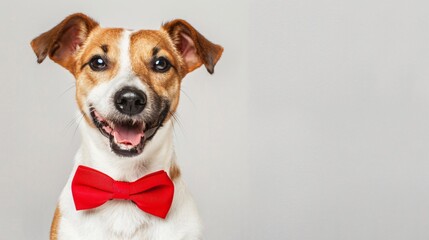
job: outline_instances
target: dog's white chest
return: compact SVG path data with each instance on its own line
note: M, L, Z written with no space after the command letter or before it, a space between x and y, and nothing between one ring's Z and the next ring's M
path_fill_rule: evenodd
M154 218L139 209L132 202L123 200L113 200L115 201L110 201L102 206L93 213L89 212L86 216L82 217L83 222L88 222L88 225L97 225L100 232L104 232L113 237L117 237L119 239L130 239L134 236L139 235L145 235L143 230L147 230L149 227L150 218Z

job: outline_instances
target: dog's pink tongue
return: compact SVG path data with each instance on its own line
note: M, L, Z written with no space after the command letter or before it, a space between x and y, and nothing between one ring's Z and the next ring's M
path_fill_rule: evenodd
M138 128L119 126L115 126L115 127L112 133L117 142L123 144L129 145L136 146L140 143L141 139L144 135L144 133Z

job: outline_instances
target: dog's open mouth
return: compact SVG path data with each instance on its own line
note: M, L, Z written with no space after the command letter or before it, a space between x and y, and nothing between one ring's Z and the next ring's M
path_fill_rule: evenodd
M140 154L143 150L146 138L145 135L146 127L146 123L132 120L122 122L109 120L103 117L93 108L91 108L90 111L91 116L94 123L101 133L109 139L111 148L116 154L124 156L132 156Z

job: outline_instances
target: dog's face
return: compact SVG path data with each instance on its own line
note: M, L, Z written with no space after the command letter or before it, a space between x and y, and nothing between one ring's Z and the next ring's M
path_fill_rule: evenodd
M185 21L181 20L175 20L164 24L160 30L149 30L131 31L123 29L101 28L95 21L83 14L72 14L52 29L42 34L31 42L40 64L48 56L54 61L69 70L76 79L76 98L80 110L89 125L99 130L99 134L110 147L113 152L121 156L134 156L142 153L145 145L156 133L159 128L173 115L179 102L181 80L188 73L204 64L209 72L213 73L214 67L222 54L223 48L207 40Z

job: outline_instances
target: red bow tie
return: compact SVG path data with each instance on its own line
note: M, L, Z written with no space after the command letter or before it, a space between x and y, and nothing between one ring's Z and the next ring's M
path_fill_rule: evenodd
M76 210L85 210L95 208L102 205L109 200L115 199L132 200L141 210L164 219L167 215L172 203L174 192L174 184L165 171L158 171L145 176L133 182L128 182L116 181L107 175L94 169L84 166L78 166L72 182L72 192Z

